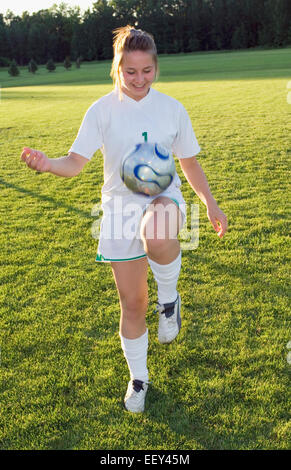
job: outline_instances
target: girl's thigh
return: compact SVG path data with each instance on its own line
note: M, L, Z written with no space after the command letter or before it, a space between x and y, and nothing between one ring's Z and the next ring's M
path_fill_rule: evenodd
M162 196L163 197L157 197L150 205L143 216L140 233L143 240L165 240L176 239L180 229L183 224L183 219L182 214L178 207L170 198Z
M147 300L148 290L147 278L148 274L148 261L146 256L137 260L117 262L111 262L112 269L116 285L119 295L120 301L134 302Z

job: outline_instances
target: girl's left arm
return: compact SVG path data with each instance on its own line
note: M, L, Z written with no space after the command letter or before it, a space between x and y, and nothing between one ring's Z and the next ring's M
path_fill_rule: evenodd
M219 207L213 196L211 192L205 175L195 156L189 158L184 158L179 159L180 165L185 176L190 185L200 199L205 205L207 209L207 215L210 222L221 239L227 230L228 225L226 216Z

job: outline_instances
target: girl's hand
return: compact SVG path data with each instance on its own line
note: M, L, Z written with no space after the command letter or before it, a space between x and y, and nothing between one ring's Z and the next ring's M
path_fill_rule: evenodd
M226 216L218 206L216 202L217 201L213 201L208 205L207 206L207 214L208 218L217 234L220 238L222 238L226 232L228 227L227 217Z
M26 163L28 167L36 171L41 172L48 172L50 169L50 160L43 152L29 148L30 147L24 147L20 157L22 161Z

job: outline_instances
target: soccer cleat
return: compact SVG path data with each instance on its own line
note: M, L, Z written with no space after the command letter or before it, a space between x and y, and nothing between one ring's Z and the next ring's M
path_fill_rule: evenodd
M181 326L181 316L180 312L181 308L181 298L179 293L175 302L167 303L162 305L160 304L157 305L157 312L159 312L159 319L158 338L160 343L169 343L173 341L179 333Z
M129 381L128 385L127 392L124 399L124 403L126 410L134 413L139 412L144 412L145 399L148 387L148 383L135 379Z

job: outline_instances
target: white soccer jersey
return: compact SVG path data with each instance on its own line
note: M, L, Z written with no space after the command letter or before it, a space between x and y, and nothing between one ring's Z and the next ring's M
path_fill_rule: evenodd
M102 189L102 200L103 204L110 201L114 195L127 196L132 193L124 184L120 176L120 168L121 162L126 153L132 149L137 144L145 141L157 143L173 152L179 158L189 158L199 153L200 149L187 112L183 105L177 100L151 88L146 96L138 102L123 93L123 101L120 101L117 89L99 99L90 106L85 115L76 138L69 151L79 154L90 160L97 150L101 149L104 159L104 183ZM182 185L176 172L175 177L168 190Z

